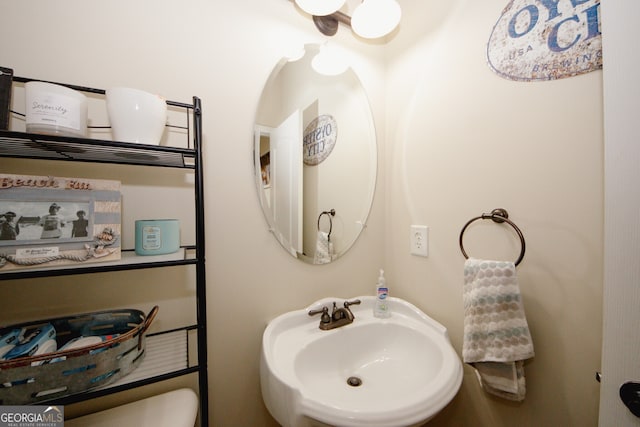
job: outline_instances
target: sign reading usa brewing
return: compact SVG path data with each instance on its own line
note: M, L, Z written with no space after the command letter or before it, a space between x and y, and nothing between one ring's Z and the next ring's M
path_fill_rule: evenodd
M490 67L499 75L507 79L522 81L537 81L550 80L574 76L603 68L600 23L600 0L511 0L496 24L490 37L487 48L487 56Z

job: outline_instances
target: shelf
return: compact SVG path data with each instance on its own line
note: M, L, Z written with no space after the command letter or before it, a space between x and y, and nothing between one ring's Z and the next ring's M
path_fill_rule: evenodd
M144 360L133 372L114 383L104 387L47 401L51 404L66 405L139 387L189 374L197 374L200 400L200 426L208 426L208 403L206 289L204 206L202 152L202 110L200 98L194 96L191 104L166 101L175 113L186 112L186 124L172 123L166 125L170 128L178 128L185 137L184 143L178 143L178 147L129 143L98 139L38 134L5 130L0 130L0 158L37 159L59 161L84 162L109 165L114 164L138 166L164 167L191 170L194 176L195 243L184 247L178 253L155 256L137 256L133 250L121 250L121 259L117 261L67 264L58 266L48 265L26 268L0 268L0 280L35 278L189 265L193 265L195 272L197 325L147 335ZM76 90L105 96L105 90L53 82L47 82L65 86ZM24 83L35 80L13 76L13 82Z
M141 256L137 255L131 250L122 251L120 260L104 262L97 262L79 265L75 264L68 264L57 266L46 266L17 269L13 269L5 271L0 270L0 280L41 277L46 277L68 275L129 270L172 266L194 264L198 262L194 247L189 246L181 248L176 253L161 255Z
M144 359L137 368L127 375L113 383L82 393L62 397L38 403L39 405L46 404L53 404L66 405L83 401L129 389L133 387L141 386L196 372L200 369L198 365L190 366L189 343L189 333L198 327L190 326L185 328L152 334L148 334L146 338Z
M181 371L189 367L188 342L188 330L178 330L172 332L162 333L151 335L147 335L145 347L145 357L139 366L131 373L110 385L104 386L105 389L133 383L144 380Z
M195 149L137 144L94 139L75 138L65 136L45 135L0 130L0 157L58 160L88 162L153 166L195 169L196 153Z

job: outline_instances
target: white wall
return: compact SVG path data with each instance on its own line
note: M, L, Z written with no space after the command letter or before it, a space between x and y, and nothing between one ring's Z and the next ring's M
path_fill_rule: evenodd
M335 263L321 267L301 263L283 250L270 233L258 202L253 175L253 125L261 90L276 62L295 46L324 41L311 22L286 0L215 1L178 2L163 0L92 2L73 0L61 4L37 0L6 2L0 15L0 56L3 66L14 68L16 75L104 88L120 84L160 93L170 99L188 102L193 94L201 97L203 105L208 298L210 394L212 426L274 425L261 401L258 368L261 334L268 320L283 312L305 306L326 295L344 298L371 292L379 267L383 262L383 172L379 174L379 187L367 228L350 252ZM118 296L128 292L133 304L145 304L148 297L161 301L161 316L187 309L171 309L177 304L169 299L194 295L182 271L172 273L144 271L116 275L117 285L108 284L109 276L74 277L57 279L2 282L0 289L0 324L11 323L20 316L36 318L45 313L84 310L128 304L129 299ZM339 35L372 102L378 132L384 134L383 70L376 58L380 49L362 45L343 30ZM0 170L41 170L37 164L0 159ZM62 164L58 172L80 177L92 171ZM70 302L57 293L60 288L74 294ZM128 182L144 181L148 178L123 176ZM149 284L161 281L161 296ZM85 405L68 411L83 412L92 407ZM117 167L107 174L118 175ZM160 179L152 174L148 179Z
M507 209L512 220L521 228L527 243L526 256L517 271L537 357L526 364L527 396L523 404L513 404L486 396L479 388L473 372L466 367L462 389L452 405L429 425L537 426L548 425L597 425L599 384L593 378L600 365L601 324L603 196L601 71L552 82L512 82L495 75L486 64L486 45L492 29L507 2L501 0L483 1L457 0L439 11L441 19L401 53L396 52L387 77L387 192L385 256L392 292L413 302L448 327L454 347L461 350L463 325L462 290L462 268L464 259L457 242L459 234L466 221L498 207ZM478 258L515 260L520 250L518 238L510 229L486 221L465 232L465 251ZM429 258L408 255L409 225L422 224L430 226Z
M126 85L156 92L180 101L197 94L203 99L206 173L208 310L210 346L210 395L212 426L275 425L262 405L257 374L261 334L269 318L326 296L348 297L371 292L380 266L385 268L392 294L406 298L448 327L453 344L460 351L462 334L462 256L457 245L458 232L468 219L499 206L506 208L527 237L527 254L518 272L537 355L526 367L528 392L526 402L516 406L484 395L467 369L460 395L431 425L596 425L599 389L592 376L600 364L602 255L602 103L600 72L553 82L519 83L504 80L490 72L484 57L486 41L506 1L400 2L407 12L398 37L387 46L357 41L342 27L336 39L350 52L354 67L371 100L379 143L379 172L374 204L367 228L348 254L328 266L305 265L289 256L268 232L255 192L252 167L252 134L255 111L262 88L277 60L290 50L292 42L307 43L322 40L309 21L284 0L170 2L166 0L130 2L119 0L99 3L70 0L62 4L41 0L5 1L0 19L0 54L3 66L13 67L18 75L102 87ZM5 282L0 288L1 324L19 315L5 303L12 298L28 301L27 294L47 294L55 312L70 308L48 287L51 281ZM466 237L467 250L478 257L512 257L519 249L511 234L489 226L485 233ZM74 306L99 307L119 304L118 299L79 277L53 280L75 292ZM189 282L180 273L165 279L161 273L138 272L119 275L121 290L150 278L165 282L160 299L173 297L168 290ZM430 225L430 258L409 256L409 224ZM23 164L1 159L0 170L28 168ZM141 305L151 290L147 286L134 296ZM379 59L383 53L389 58L386 70Z

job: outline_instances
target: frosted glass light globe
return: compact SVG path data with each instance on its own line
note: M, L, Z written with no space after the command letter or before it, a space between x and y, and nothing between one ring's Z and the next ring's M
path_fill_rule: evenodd
M318 73L327 76L335 76L344 73L349 67L348 63L344 55L333 47L325 43L320 49L320 52L313 58L311 64L313 69Z
M370 39L382 37L394 30L399 23L401 18L401 9L398 3L394 0L365 0L361 5L356 8L351 19L351 25L354 32L361 37Z
M346 0L295 0L295 3L304 11L312 15L317 16L324 16L329 15L339 10L344 4Z

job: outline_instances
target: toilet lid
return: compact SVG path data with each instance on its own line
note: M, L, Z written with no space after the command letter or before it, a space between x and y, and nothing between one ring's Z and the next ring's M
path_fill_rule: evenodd
M198 410L198 399L196 394L192 389L184 388L151 397L96 413L65 421L65 427L120 427L129 425L139 427L194 427Z

